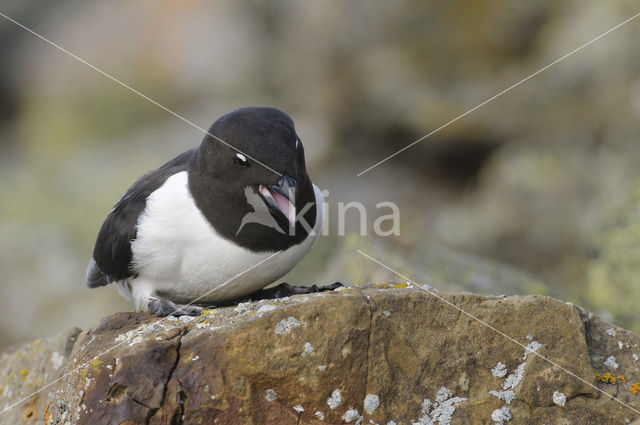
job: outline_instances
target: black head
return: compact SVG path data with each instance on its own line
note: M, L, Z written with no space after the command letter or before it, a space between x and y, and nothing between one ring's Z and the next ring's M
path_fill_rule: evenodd
M316 209L314 191L306 170L303 145L296 133L294 124L290 117L278 109L267 107L249 107L236 110L221 117L211 126L189 168L189 185L197 205L218 233L240 245L255 251L272 251L285 249L304 240L308 234L307 228L315 224ZM294 217L302 211L307 227Z

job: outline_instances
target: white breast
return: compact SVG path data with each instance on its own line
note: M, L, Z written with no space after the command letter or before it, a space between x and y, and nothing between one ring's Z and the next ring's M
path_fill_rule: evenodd
M138 305L144 305L156 294L179 303L188 303L201 296L199 303L213 303L244 296L262 288L290 271L308 253L321 231L323 199L319 189L314 185L317 208L316 222L313 233L301 243L279 253L273 252L256 253L236 245L218 234L197 207L188 188L188 178L186 170L172 176L157 190L152 193L147 200L146 208L139 218L137 228L137 238L132 242L133 264L138 276L130 282L132 295Z

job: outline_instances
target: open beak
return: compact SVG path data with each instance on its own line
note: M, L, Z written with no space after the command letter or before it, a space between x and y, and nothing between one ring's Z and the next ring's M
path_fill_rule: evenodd
M269 186L259 185L259 192L263 197L269 208L284 215L292 226L295 225L296 211L295 203L296 181L292 178L286 175L283 175L276 185Z

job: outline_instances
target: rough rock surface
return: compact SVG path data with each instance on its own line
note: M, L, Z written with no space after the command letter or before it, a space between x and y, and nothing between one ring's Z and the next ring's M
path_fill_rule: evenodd
M421 424L627 424L640 417L640 394L634 394L633 388L640 388L639 337L573 305L543 296L509 297L486 297L468 294L428 293L426 285L378 284L280 300L267 300L208 311L198 318L159 319L147 313L120 313L104 319L97 327L80 333L75 329L59 337L18 347L0 354L0 408L6 408L57 377L63 377L39 393L0 415L1 424L141 424Z

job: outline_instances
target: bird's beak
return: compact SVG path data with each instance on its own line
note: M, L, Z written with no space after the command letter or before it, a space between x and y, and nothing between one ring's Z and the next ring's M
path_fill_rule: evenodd
M284 174L277 183L276 185L269 186L259 185L259 190L269 207L274 210L282 213L288 220L291 226L295 225L296 211L295 203L296 185L296 181L292 178Z

